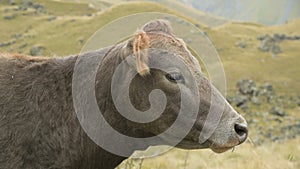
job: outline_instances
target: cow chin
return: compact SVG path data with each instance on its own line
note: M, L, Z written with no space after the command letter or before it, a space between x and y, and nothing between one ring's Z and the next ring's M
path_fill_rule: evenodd
M228 148L230 147L227 148L227 147L224 148L210 148L213 152L218 153L222 153L227 151L233 148L233 147Z
M209 140L201 144L198 142L193 141L189 140L183 140L178 144L176 146L177 148L188 149L208 149L208 148L212 150L213 152L218 153L222 153L227 151L235 147L235 145L233 146L218 146L210 141Z
M185 139L183 140L175 146L178 148L185 149L204 149L209 148L209 144L207 143L200 144L200 143L193 141L189 140L185 140Z

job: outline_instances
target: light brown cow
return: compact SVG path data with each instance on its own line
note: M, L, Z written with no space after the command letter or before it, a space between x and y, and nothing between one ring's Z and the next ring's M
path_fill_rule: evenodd
M240 144L247 139L247 123L226 101L200 71L198 62L187 49L183 41L175 37L168 22L161 20L155 20L148 23L129 40L120 44L83 54L83 58L103 56L103 60L99 65L95 85L97 103L104 117L115 130L132 137L139 138L144 138L158 135L168 129L176 119L181 106L180 91L189 95L188 80L184 78L181 68L175 67L170 62L171 73L151 68L150 63L160 62L159 57L164 57L169 52L173 54L170 58L177 57L185 63L195 81L200 97L199 111L197 117L190 120L186 118L185 123L194 123L191 129L183 139L175 146L186 149L210 148L216 152L223 152ZM78 56L50 58L0 54L0 168L11 169L24 168L59 168L110 169L115 167L127 158L116 155L105 150L96 144L89 138L80 125L73 106L72 91L72 78L75 64ZM124 118L115 108L111 93L111 83L113 74L116 68L124 59L128 59L127 64L123 65L123 78L133 73L138 73L131 82L129 90L130 99L135 108L142 111L148 110L150 106L149 95L153 89L160 89L164 92L167 99L166 108L159 118L149 123L137 123ZM204 142L199 143L199 136L212 103L216 104L212 106L218 107L221 102L225 103L224 111L218 124L210 137ZM137 149L145 149L139 145L132 144L132 147L126 147L130 153ZM172 140L177 135L171 135L166 138L162 138L160 144L168 144L168 140ZM158 49L156 55L150 53L147 49ZM211 95L215 98L216 102L211 102ZM192 98L185 101L192 104Z

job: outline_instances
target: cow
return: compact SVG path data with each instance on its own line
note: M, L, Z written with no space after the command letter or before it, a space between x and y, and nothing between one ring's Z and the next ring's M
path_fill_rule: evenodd
M158 19L148 22L129 39L112 46L74 56L62 57L37 57L14 54L0 54L0 168L11 169L31 169L36 168L51 169L58 168L111 169L116 167L127 157L113 153L95 143L84 130L80 122L74 106L74 92L72 87L74 70L79 57L83 60L93 57L103 57L102 62L96 63L98 67L94 84L96 101L101 113L108 123L118 132L134 138L144 138L156 136L168 129L176 120L181 106L181 93L185 93L189 96L193 94L187 86L189 82L183 75L182 69L171 63L173 59L180 59L187 68L193 78L197 91L201 97L197 100L188 97L184 100L188 105L198 101L197 113L194 118L185 120L185 124L179 125L177 131L181 130L180 126L187 124L193 124L188 132L175 146L184 149L198 149L209 148L216 152L220 153L233 148L246 140L248 132L247 123L244 118L235 111L226 100L207 78L202 73L198 62L188 49L184 41L176 37L172 32L172 27L168 21ZM130 83L129 92L130 101L137 110L144 111L148 110L151 106L148 95L155 89L159 89L165 93L166 103L165 108L158 118L150 122L141 123L125 118L116 108L112 94L112 82L114 73L120 63L123 63L121 76L125 79L130 76L135 75ZM208 128L212 133L208 138L201 142L199 137L209 114L211 105L222 110L220 118L215 128L208 123ZM173 70L168 72L150 67L150 64L163 62ZM148 147L132 144L125 149L129 156L136 150L142 150ZM167 144L177 135L170 135L154 144L160 145ZM158 57L167 58L167 54L170 60L160 61ZM85 77L81 77L81 81L86 81ZM109 144L115 140L110 140L105 144ZM121 80L118 86L124 85ZM211 102L213 97L216 102Z

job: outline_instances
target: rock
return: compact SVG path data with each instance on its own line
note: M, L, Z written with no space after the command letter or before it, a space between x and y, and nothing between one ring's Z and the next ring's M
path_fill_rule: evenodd
M247 44L244 42L238 42L234 45L236 46L243 49L247 47Z
M237 82L237 87L239 91L242 94L246 94L244 95L250 94L250 95L254 93L257 90L256 87L255 83L252 80L248 79L242 79Z
M3 18L6 20L11 20L15 18L17 16L14 14L10 14L12 15L5 15Z
M276 54L281 53L281 49L279 45L275 44L274 45L270 47L270 51L272 54Z
M25 42L23 43L19 46L19 49L22 49L26 47L27 45L27 43Z
M19 34L15 34L11 35L11 38L18 39L19 39L24 35L21 33L17 33Z
M280 130L282 133L286 133L288 139L289 138L294 138L296 136L300 135L300 125L298 121L297 122L293 124L289 124L280 128Z
M270 111L271 114L282 117L286 115L286 114L281 108L277 107L272 107Z
M300 35L296 36L294 36L295 40L300 40Z
M273 86L272 85L268 83L264 83L261 87L267 91L269 92L273 92Z
M9 42L3 42L5 43L0 43L0 47L3 47L11 45L11 43Z
M258 49L264 52L271 52L273 54L277 54L281 52L280 45L279 47L279 42L281 42L284 37L285 40L286 36L284 35L274 34L274 36L272 37L268 35L266 35L262 38L263 37L259 38L261 41L261 42L258 47Z
M30 4L30 8L31 7L37 10L43 10L44 8L44 6L36 3L32 4Z
M279 123L282 123L282 120L278 118L276 118L273 120Z
M227 96L226 99L230 104L234 102L235 98L231 96Z
M251 88L251 96L255 97L259 96L260 92L258 88L254 86L252 87Z
M261 103L258 97L254 96L255 97L251 97L251 102L256 105L260 105Z
M20 9L20 7L13 7L13 11L19 11Z
M285 39L290 40L295 40L293 36L289 36Z
M246 96L238 95L237 95L235 96L235 100L234 100L237 107L244 107L245 109L246 102L247 104L248 98Z
M78 41L81 46L84 42L84 39L85 38L82 37L78 38Z
M47 20L50 22L58 18L56 17L58 16L49 16Z
M21 7L20 5L20 10L27 10L31 2L27 0L22 0Z
M16 5L15 1L13 0L9 0L9 5Z
M282 41L286 39L286 35L285 34L281 34L275 33L273 36L274 39L277 40Z
M271 138L272 142L277 142L281 140L283 140L279 138L281 137L275 136L274 136Z
M263 34L265 35L261 35L257 36L257 40L262 41L267 38L270 37L268 34Z
M14 40L12 40L7 42L1 43L0 42L0 47L4 47L9 46L15 43L17 41Z
M264 135L264 137L269 138L271 138L271 134L272 133L268 132Z
M37 56L42 55L43 51L45 48L41 46L34 46L30 48L30 55L35 56Z
M274 93L273 88L273 86L272 85L268 83L265 83L259 87L260 89L260 95L265 96L267 98L267 102L270 103L270 102L273 98Z

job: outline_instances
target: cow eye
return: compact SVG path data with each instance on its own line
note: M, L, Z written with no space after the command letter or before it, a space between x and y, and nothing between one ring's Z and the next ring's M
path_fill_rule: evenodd
M166 74L166 77L170 82L175 83L184 83L184 79L181 73L175 72L170 73Z

